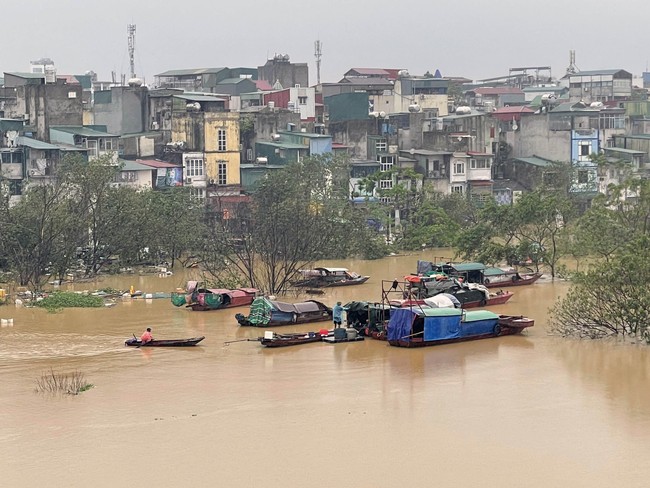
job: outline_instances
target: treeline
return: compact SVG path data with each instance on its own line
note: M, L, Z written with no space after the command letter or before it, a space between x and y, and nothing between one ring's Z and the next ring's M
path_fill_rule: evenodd
M48 184L30 184L17 204L9 205L8 185L0 184L0 270L10 274L16 283L39 290L46 279L63 279L72 269L89 277L106 270L116 260L120 267L166 261L173 267L179 259L183 265L187 259L198 261L213 281L258 287L273 294L287 289L290 277L297 271L317 259L342 258L351 256L380 257L387 253L383 237L366 226L366 212L352 206L349 198L347 162L331 157L308 158L281 171L272 172L262 182L250 201L228 212L212 211L211 206L192 197L190 188L173 188L161 191L143 190L114 184L121 168L110 163L110 158L100 158L89 162L77 157L67 157L58 168L57 177Z

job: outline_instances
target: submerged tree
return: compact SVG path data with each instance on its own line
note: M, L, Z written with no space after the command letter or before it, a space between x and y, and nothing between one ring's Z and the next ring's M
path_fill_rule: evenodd
M567 296L558 302L552 310L551 323L553 331L559 334L593 338L608 336L642 336L649 340L650 308L650 193L650 182L632 179L611 190L609 197L595 199L591 207L575 224L574 246L587 250L592 258L591 266L586 271L575 273L572 277L572 287Z
M242 279L252 286L258 287L269 293L281 293L288 289L299 270L310 266L315 260L336 256L343 256L357 248L361 236L365 237L362 215L351 206L348 196L348 173L347 162L333 157L311 157L289 165L284 169L270 172L253 194L249 203L240 205L234 218L225 219L218 215L208 228L204 246L203 259L205 266L215 275L227 267L237 269Z

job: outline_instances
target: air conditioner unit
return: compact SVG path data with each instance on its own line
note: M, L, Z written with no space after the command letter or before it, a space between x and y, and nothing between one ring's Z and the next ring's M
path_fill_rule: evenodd
M191 184L192 182L192 178L185 178L184 183L187 184Z
M23 114L23 120L29 121L30 119L30 115L28 114Z

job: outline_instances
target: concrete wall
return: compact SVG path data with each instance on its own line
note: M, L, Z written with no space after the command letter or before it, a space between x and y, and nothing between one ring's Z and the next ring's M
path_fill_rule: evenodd
M145 87L111 87L111 103L95 103L93 108L94 116L94 123L100 125L105 125L109 133L120 135L138 133L143 132L148 130L149 113L148 98L148 89Z
M49 126L65 125L72 126L83 126L82 90L81 85L49 84L47 85L28 85L17 87L17 112L29 114L29 125L36 127L36 138L44 141L49 142Z
M529 157L535 155L548 160L557 161L565 161L567 162L571 160L571 131L566 130L554 131L549 130L549 116L546 114L536 115L523 115L520 121L519 129L511 134L511 139L507 142L512 145L512 151L510 157L518 158L523 157Z
M368 153L367 149L368 143L368 135L372 135L377 134L377 123L375 119L367 119L365 120L353 120L334 123L330 123L328 129L329 134L332 135L334 142L343 144L350 147L350 157L358 159L368 159Z
M278 80L283 88L293 87L298 84L302 87L309 87L308 66L306 63L299 63L295 64L287 61L279 61L271 59L263 66L258 67L258 79L267 81L271 86Z

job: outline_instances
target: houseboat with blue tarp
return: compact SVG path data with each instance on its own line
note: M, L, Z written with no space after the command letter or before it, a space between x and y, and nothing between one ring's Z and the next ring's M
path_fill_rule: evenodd
M401 347L421 347L488 338L520 333L523 329L534 325L534 320L521 316L513 316L499 315L486 310L472 311L466 311L454 308L437 308L419 307L417 308L404 308L393 310L387 328L387 338L390 345Z

